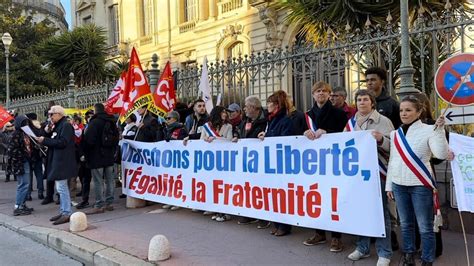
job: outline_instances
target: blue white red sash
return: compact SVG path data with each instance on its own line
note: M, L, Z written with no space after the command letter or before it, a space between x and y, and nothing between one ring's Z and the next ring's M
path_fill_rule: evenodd
M349 119L346 125L346 131L355 131L356 120L355 117L351 117L353 118Z
M442 219L441 218L440 208L439 201L438 192L436 186L436 182L430 173L428 169L421 160L414 152L411 148L407 141L401 127L394 133L394 143L397 150L401 157L404 162L413 173L420 181L425 187L433 189L433 200L435 212L435 227L442 225L442 220L440 221L438 220L438 226L436 223L437 219Z
M210 122L208 122L204 124L203 127L206 131L210 137L217 137L215 138L221 137L219 133L208 123Z
M381 180L386 180L387 172L387 168L383 162L379 159L378 158L378 163L379 167L380 177L383 179ZM356 121L355 116L350 119L349 120L346 125L346 131L350 132L351 131L355 131L355 129Z
M305 117L308 128L314 132L317 131L318 128L316 124L312 119L307 113L305 113Z

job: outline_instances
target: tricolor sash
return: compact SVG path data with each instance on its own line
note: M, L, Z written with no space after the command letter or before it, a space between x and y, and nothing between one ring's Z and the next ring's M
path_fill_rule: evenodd
M355 116L350 119L348 121L346 125L346 131L355 131L355 129L356 121Z
M219 133L208 123L210 122L208 122L204 124L203 127L206 131L210 137L214 137L216 138L221 137Z
M379 159L378 158L378 163L379 167L380 177L383 179L381 180L386 180L387 172L387 168L383 162ZM349 120L346 125L346 131L350 132L351 131L355 131L355 129L356 121L355 116L350 119Z
M307 113L305 113L305 117L308 128L314 132L318 129L317 125L316 124L312 119Z
M424 186L433 190L433 201L435 212L435 218L434 229L436 233L438 229L439 231L438 227L442 225L442 221L439 202L438 191L436 187L436 182L430 173L428 169L421 160L414 152L409 145L401 127L394 133L394 143L397 150L401 157L404 162L412 172L420 181Z

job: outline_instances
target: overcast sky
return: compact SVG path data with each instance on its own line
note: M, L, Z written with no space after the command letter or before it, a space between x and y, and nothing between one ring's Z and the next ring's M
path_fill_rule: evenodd
M61 2L65 9L66 13L65 17L67 22L68 22L69 28L71 28L71 15L70 4L70 0L61 0Z

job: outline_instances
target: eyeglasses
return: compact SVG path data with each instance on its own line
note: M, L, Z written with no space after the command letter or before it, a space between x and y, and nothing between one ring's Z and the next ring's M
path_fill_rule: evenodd
M171 120L173 118L171 117L166 117L165 120Z
M51 116L55 114L59 114L57 113L49 113L48 116Z
M342 97L342 95L335 94L331 94L330 97L334 97L332 98L338 97Z

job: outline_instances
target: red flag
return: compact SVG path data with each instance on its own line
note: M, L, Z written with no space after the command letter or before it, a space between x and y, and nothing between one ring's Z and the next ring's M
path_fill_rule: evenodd
M123 106L121 114L121 121L125 120L128 116L141 107L147 105L153 101L151 95L150 88L142 68L137 54L135 49L133 47L130 60L128 72L125 80L125 84L123 96Z
M14 119L8 112L8 111L4 109L4 108L0 106L0 129L4 127L5 124L13 119Z
M123 98L125 86L125 82L127 74L128 73L124 71L121 75L107 100L104 105L105 105L105 109L107 113L114 114L120 114L123 107Z
M167 113L173 110L175 106L176 100L175 90L174 85L170 64L168 61L159 80L158 85L153 95L155 106Z

